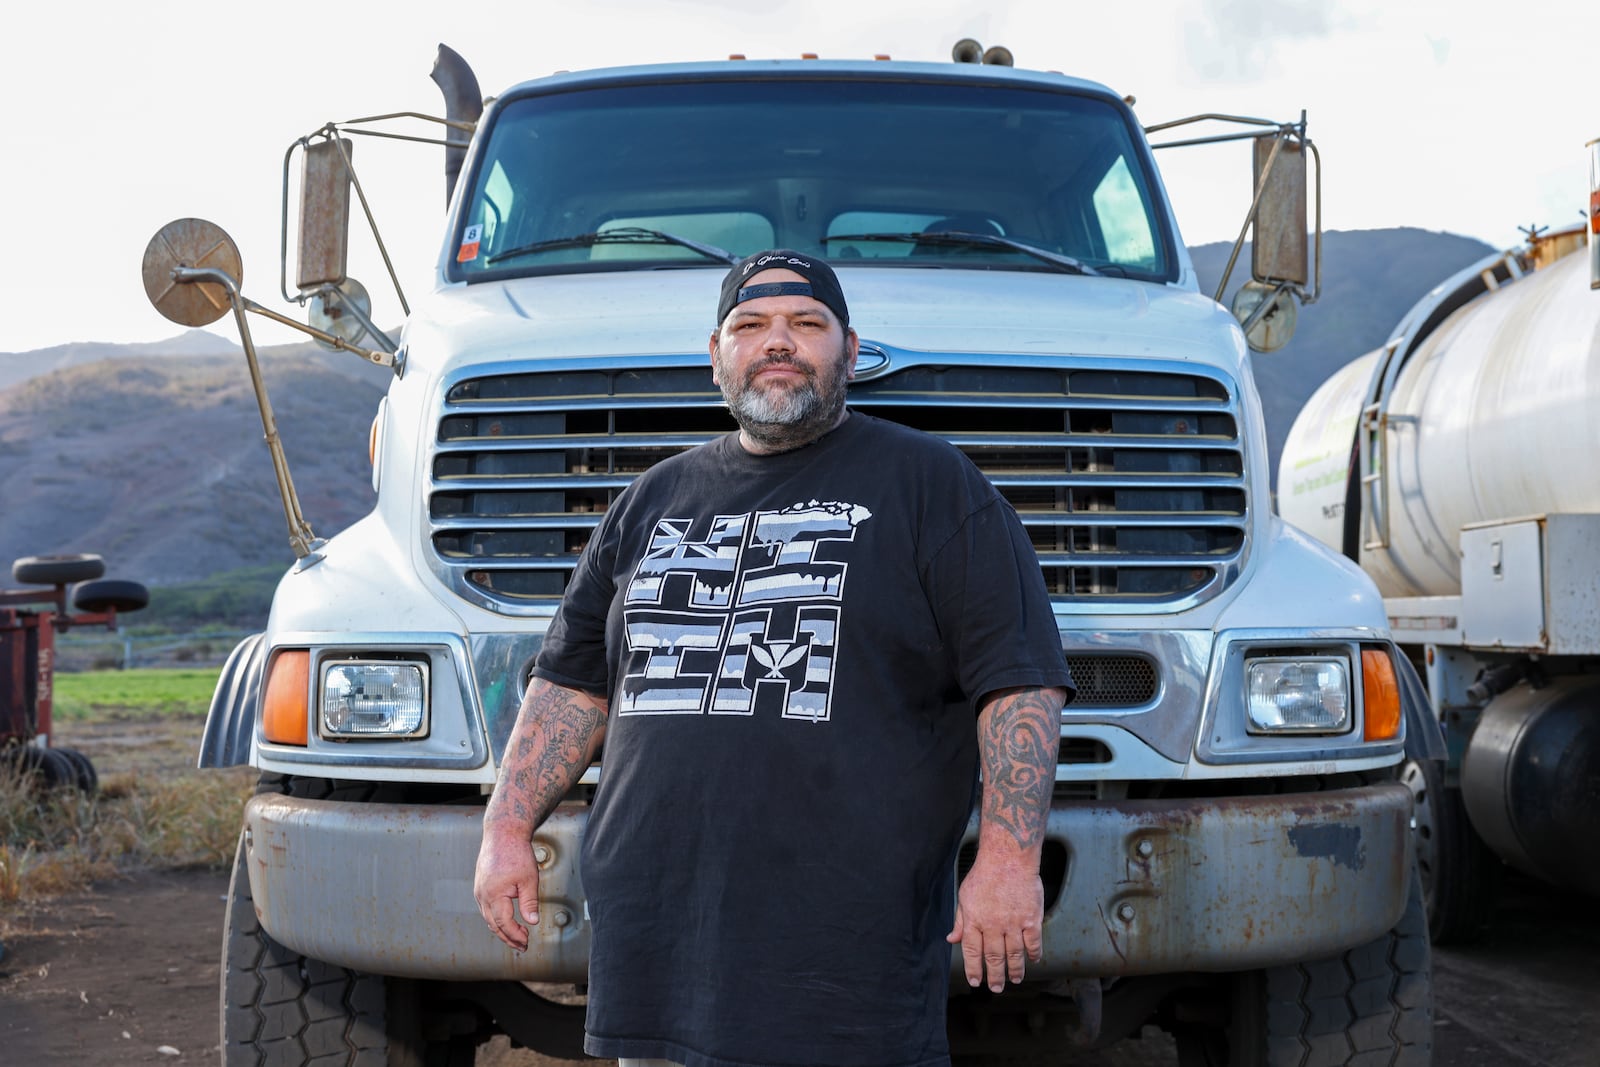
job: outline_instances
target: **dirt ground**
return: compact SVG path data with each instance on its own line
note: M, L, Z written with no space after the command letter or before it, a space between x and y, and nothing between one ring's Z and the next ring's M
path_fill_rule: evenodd
M0 914L0 1064L51 1067L217 1062L220 941L228 888L227 870L173 869L136 871L54 900L26 902ZM202 726L197 720L128 713L93 722L57 722L55 743L75 747L92 758L103 783L119 776L171 776L200 773L193 769ZM478 1053L480 1067L559 1067L571 1063L512 1049L502 1037Z
M217 1062L219 944L227 887L226 871L192 870L140 871L55 900L25 905L4 915L5 951L0 957L0 1063L47 1067ZM1436 1063L1441 1066L1491 1064L1501 1067L1593 1067L1600 1044L1600 982L1594 967L1600 956L1600 910L1593 902L1513 877L1491 935L1478 947L1435 951ZM192 761L193 744L178 744L171 726L126 721L62 733L63 740L90 753L103 773L171 771ZM1128 1067L1176 1064L1176 1054L1163 1034L1070 1062L1078 1067ZM479 1053L480 1067L559 1067L567 1063L508 1048L503 1038Z
M13 935L0 962L0 1062L33 1067L82 1067L88 1065L215 1063L218 1058L219 943L227 888L226 873L191 870L139 873L29 911L25 934ZM569 1063L510 1048L502 1037L478 1054L481 1067L563 1067Z

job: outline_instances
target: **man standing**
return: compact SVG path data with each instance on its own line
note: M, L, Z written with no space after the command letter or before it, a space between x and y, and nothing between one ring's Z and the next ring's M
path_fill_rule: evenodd
M978 470L947 442L845 408L859 344L835 273L818 257L777 249L747 257L725 279L710 348L713 371L740 431L660 463L637 479L610 508L582 556L541 652L486 813L475 890L480 909L499 938L520 951L539 912L530 837L606 744L603 771L586 830L580 867L593 921L586 1048L593 1056L664 1060L690 1067L796 1064L839 1067L915 1067L949 1063L944 1028L951 943L960 943L967 981L999 991L1041 956L1042 892L1038 867L1057 754L1060 709L1072 686L1036 557L1014 513ZM980 851L956 898L953 867L981 768Z

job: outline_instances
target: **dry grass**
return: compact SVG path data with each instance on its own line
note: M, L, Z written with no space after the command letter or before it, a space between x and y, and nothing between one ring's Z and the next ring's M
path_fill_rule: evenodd
M130 775L109 779L101 800L111 816L105 827L105 839L121 856L145 866L192 865L223 867L232 862L240 829L242 806L251 793L257 776L249 767L225 770L197 771L179 778L144 783Z
M41 790L29 779L0 773L0 906L70 892L129 868L198 865L221 867L231 862L243 804L252 790L255 774L245 767L227 770L189 771L177 774L116 774L107 778L98 797L89 798L71 789Z

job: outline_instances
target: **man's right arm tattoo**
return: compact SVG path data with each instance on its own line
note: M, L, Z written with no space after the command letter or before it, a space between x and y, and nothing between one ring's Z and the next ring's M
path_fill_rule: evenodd
M506 748L500 779L485 813L485 829L522 827L530 832L545 820L590 765L603 737L608 709L605 698L535 679L525 700Z

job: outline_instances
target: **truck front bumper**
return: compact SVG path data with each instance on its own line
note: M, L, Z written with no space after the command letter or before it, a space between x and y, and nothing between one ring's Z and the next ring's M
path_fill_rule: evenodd
M1410 793L1393 783L1329 792L1204 800L1057 801L1049 816L1047 838L1066 849L1067 867L1060 893L1047 909L1043 929L1044 960L1028 969L1032 979L1248 969L1330 956L1383 935L1404 911L1408 877ZM590 929L577 861L587 809L564 804L539 831L533 845L541 866L541 919L524 954L513 953L491 934L477 911L471 884L481 833L482 808L365 804L258 795L246 807L245 836L251 887L261 923L276 940L307 956L367 972L417 978L586 982Z

